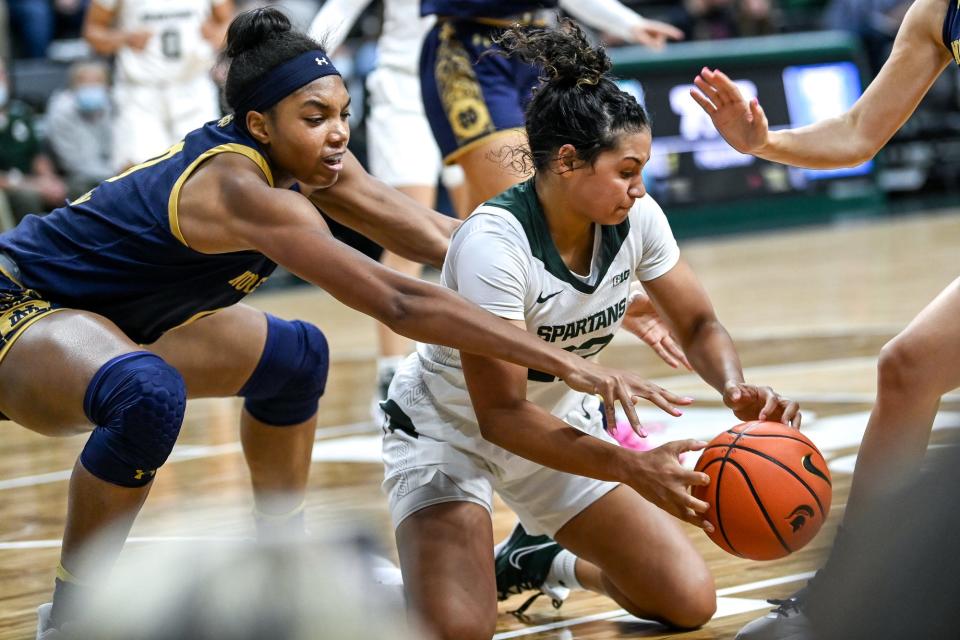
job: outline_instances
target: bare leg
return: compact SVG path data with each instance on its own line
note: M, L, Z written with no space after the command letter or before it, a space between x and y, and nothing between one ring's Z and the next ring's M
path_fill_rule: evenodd
M93 475L77 460L74 466L69 488L67 518L61 554L61 566L84 583L102 581L120 552L136 517L146 498L153 483L137 488L123 487L106 482ZM88 543L95 540L96 547L91 550ZM95 554L91 562L90 551Z
M883 348L878 364L878 394L860 449L845 517L857 516L871 499L895 486L907 475L917 471L924 457L933 423L942 395L960 385L960 325L956 322L960 314L960 280L955 280L944 290L897 336Z
M83 409L83 399L92 378L103 365L114 357L140 349L111 323L100 316L76 311L61 311L41 319L27 329L12 346L0 366L0 409L18 423L40 433L53 436L71 435L92 429ZM94 476L77 460L70 480L68 508L61 554L61 566L76 580L82 583L97 581L111 567L150 489L150 484L137 488L117 486ZM84 562L93 540L97 540L96 557L90 562Z
M466 180L464 186L466 193L465 197L467 214L473 211L478 205L527 178L530 174L525 175L509 166L511 149L526 145L526 138L524 133L520 130L499 132L486 138L483 142L457 157L456 161L463 168Z
M448 502L425 508L406 519L396 531L402 573L409 607L440 640L490 640L495 630L497 613L496 586L494 571L492 526L490 515L485 508L470 502Z
M267 324L264 312L242 304L238 304L167 334L150 348L178 369L185 378L189 397L234 397L251 376L260 360L266 339ZM316 425L315 416L299 424L280 427L265 424L244 411L241 416L241 443L250 470L256 511L260 515L287 515L302 505L306 492Z
M698 554L677 520L645 500L629 488L621 486L597 501L561 528L556 535L557 542L578 557L576 568L577 578L584 587L607 595L634 615L663 622L680 628L694 628L705 624L715 612L716 603L713 579L702 557Z
M251 475L255 507L258 514L282 516L293 512L304 503L317 421L315 416L300 424L280 427L268 425L257 420L244 409L241 419L241 441Z

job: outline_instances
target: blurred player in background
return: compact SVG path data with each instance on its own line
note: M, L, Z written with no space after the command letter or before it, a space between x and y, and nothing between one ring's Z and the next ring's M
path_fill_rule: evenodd
M442 178L455 206L461 198L462 173L457 166L443 169L440 155L424 113L418 71L418 62L424 36L434 23L433 17L420 17L418 0L385 0L382 30L377 45L377 68L366 78L371 110L366 120L370 174L427 207L436 207L437 181ZM353 23L372 0L327 0L311 23L310 34L326 43L330 51L335 51L342 45ZM386 398L386 391L397 367L410 349L409 341L378 324L379 352L377 363L377 390L371 408L372 415L379 424L383 416L378 404ZM380 261L386 266L416 278L422 273L422 265L385 250Z
M468 3L452 0L421 0L421 15L438 17L426 37L420 59L420 79L426 113L446 164L460 164L465 174L467 211L523 179L504 156L506 149L523 143L523 113L531 91L537 85L540 69L518 60L488 54L500 50L494 41L504 28L517 24L544 25L552 17L548 10L560 7L585 24L613 35L626 42L642 44L652 48L662 48L668 39L680 39L683 33L668 24L644 18L615 0L526 0L522 1L480 0Z
M643 453L617 446L605 432L614 425L594 395L567 391L553 375L445 347L423 344L399 368L383 408L389 419L384 437L385 487L393 519L406 592L412 607L442 640L490 639L496 626L497 598L530 589L548 594L557 605L573 587L608 595L632 614L682 628L699 627L711 618L717 602L710 571L675 518L709 530L702 514L709 506L689 494L688 487L708 483L707 475L682 468L679 454L706 446L693 440L672 442ZM631 281L640 280L676 331L691 363L741 420L767 419L800 425L799 407L768 388L745 383L736 350L696 275L682 259L663 210L645 192L641 173L651 154L651 129L646 111L608 76L611 63L602 48L591 48L576 23L564 20L557 29L507 29L498 42L509 53L545 69L545 77L527 108L526 126L533 177L481 205L454 234L441 275L443 284L496 315L546 341L591 359L610 342L624 315ZM495 490L519 517L523 526L494 552L491 512ZM692 401L651 385L643 397L674 417Z
M960 64L960 5L952 0L918 0L909 9L900 28L891 53L875 79L847 113L802 128L771 131L757 98L747 102L731 79L718 70L703 69L695 82L701 92L693 91L693 97L710 116L715 126L733 148L771 161L818 169L856 166L872 158L907 120L940 74L952 62ZM953 281L905 329L882 348L878 364L878 393L859 452L845 515L847 525L855 522L870 503L916 472L925 455L933 423L943 394L960 385L960 280ZM743 640L801 640L812 637L806 610L810 593L818 588L816 579L789 599L773 601L780 606L765 617L748 624L737 637ZM839 531L832 553L841 555L857 552L849 541L857 539L857 532ZM820 572L829 576L833 564L829 559Z
M324 531L309 539L286 539L255 542L247 539L214 538L176 542L168 541L130 548L106 584L78 603L77 622L71 623L66 637L72 640L313 640L428 640L429 636L406 617L397 568L371 550L377 548L367 527L352 524L348 514L340 514L336 521L325 521Z
M83 35L98 54L116 56L113 95L116 111L114 130L114 169L120 170L160 154L200 124L220 117L219 90L211 78L211 71L233 12L233 0L92 0L85 18Z

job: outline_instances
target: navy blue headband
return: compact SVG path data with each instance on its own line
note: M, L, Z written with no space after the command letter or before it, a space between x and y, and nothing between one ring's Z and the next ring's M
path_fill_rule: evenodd
M240 98L234 106L236 114L235 120L245 129L247 111L264 112L298 89L321 77L332 75L340 75L324 51L318 49L303 53L269 70L257 84Z

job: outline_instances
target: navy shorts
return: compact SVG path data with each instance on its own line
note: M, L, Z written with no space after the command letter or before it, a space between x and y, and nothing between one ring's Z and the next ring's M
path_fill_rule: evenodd
M516 59L494 54L481 55L490 50L500 50L491 40L502 31L502 27L465 20L440 19L425 38L420 61L421 92L427 117L446 164L451 164L472 145L495 133L523 127L525 107L539 81L539 68Z
M19 281L19 270L14 262L0 251L0 362L14 342L26 328L41 318L59 309L58 305L42 299L37 292L23 287Z

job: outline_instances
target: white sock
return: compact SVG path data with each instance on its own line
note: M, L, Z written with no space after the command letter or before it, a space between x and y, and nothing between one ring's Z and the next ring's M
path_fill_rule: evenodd
M558 584L572 590L579 589L583 589L576 576L575 569L575 565L577 557L567 550L563 549L553 560L551 566L546 578L546 582L553 584Z

